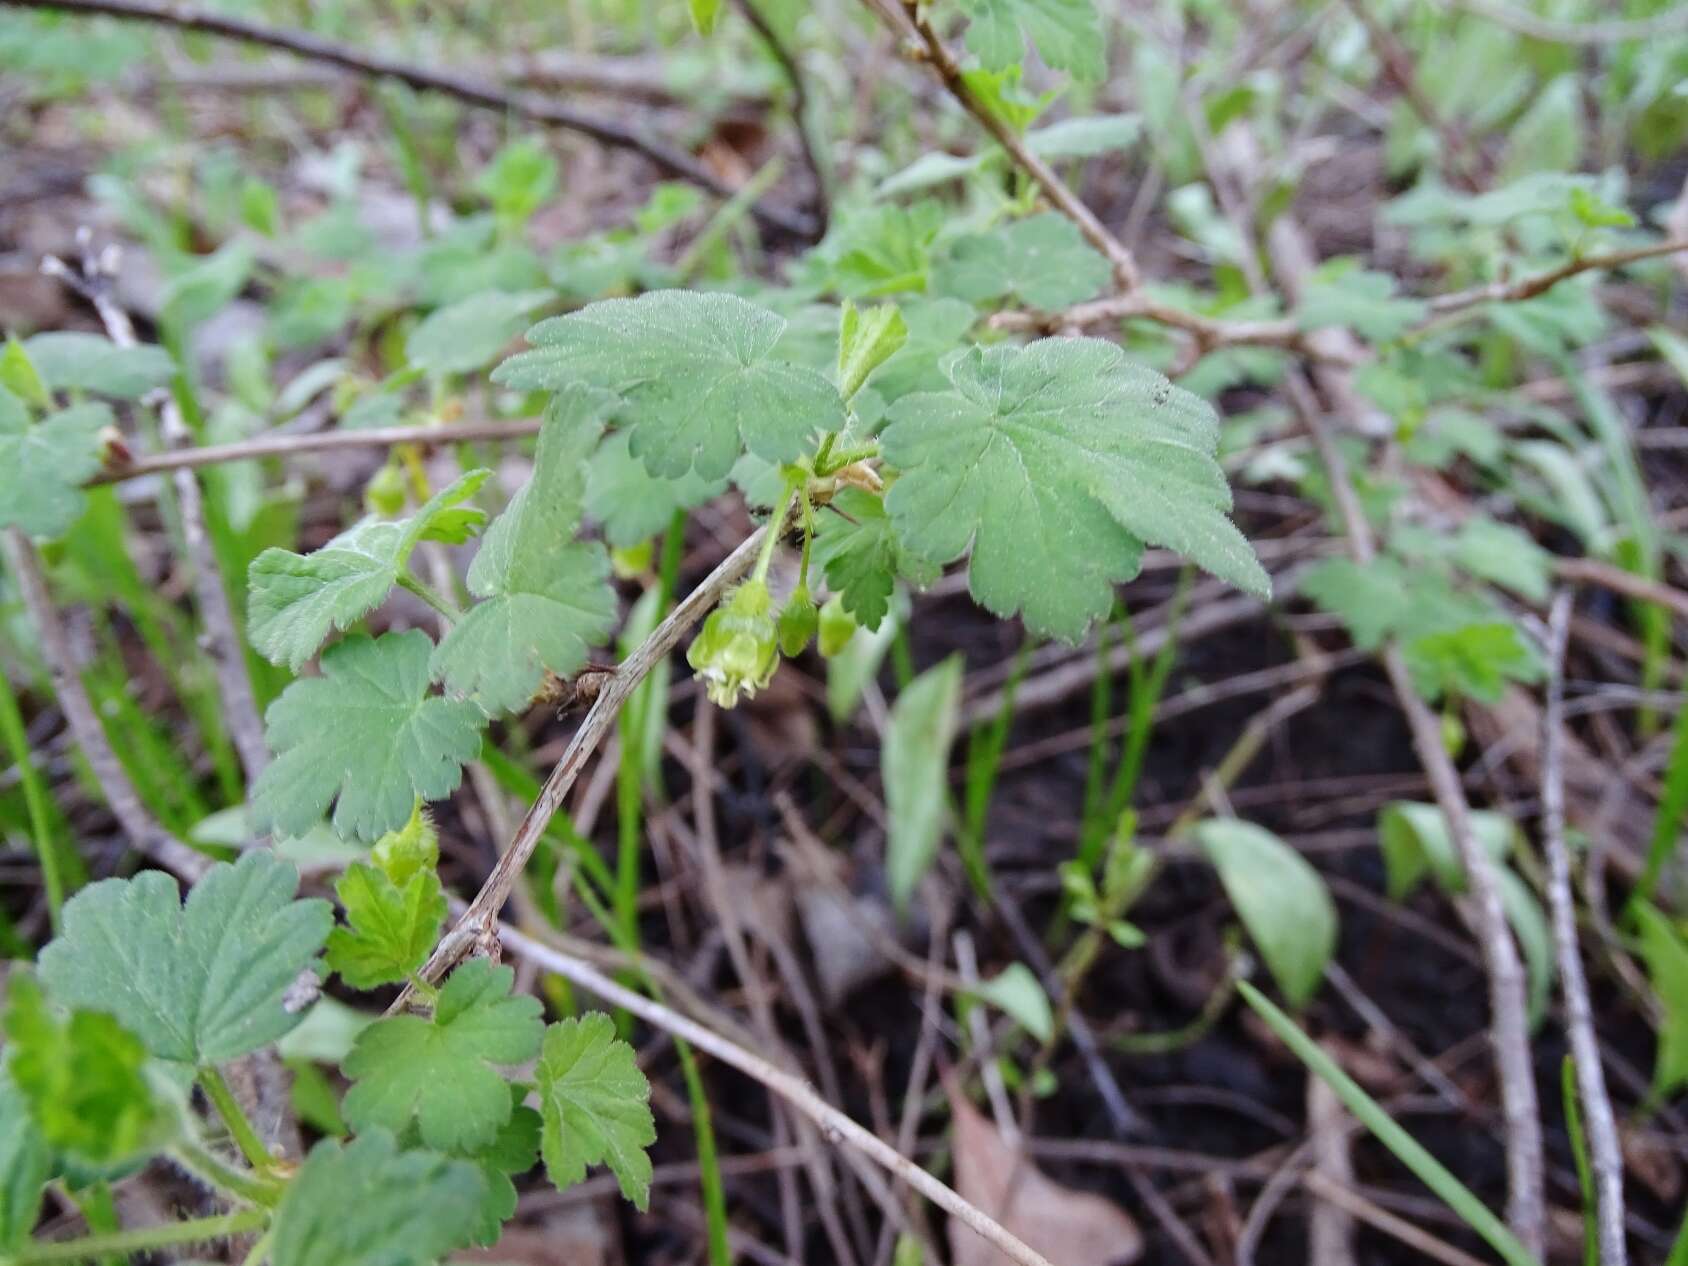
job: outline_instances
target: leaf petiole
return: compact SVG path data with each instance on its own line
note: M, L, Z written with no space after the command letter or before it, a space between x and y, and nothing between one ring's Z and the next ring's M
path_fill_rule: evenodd
M207 1065L200 1068L196 1075L200 1085L228 1128L232 1137L245 1159L259 1172L267 1172L274 1166L274 1160L219 1070L215 1066Z
M240 1199L259 1207L273 1207L279 1200L282 1188L275 1183L234 1167L197 1142L183 1140L172 1146L171 1155L181 1166L206 1182Z
M262 1229L271 1215L265 1210L246 1210L233 1213L89 1236L74 1240L25 1246L7 1260L15 1266L36 1266L48 1263L73 1262L108 1256L126 1257L179 1245L204 1242Z
M422 600L435 611L454 624L461 618L461 612L422 581L406 571L400 571L397 576L398 585Z

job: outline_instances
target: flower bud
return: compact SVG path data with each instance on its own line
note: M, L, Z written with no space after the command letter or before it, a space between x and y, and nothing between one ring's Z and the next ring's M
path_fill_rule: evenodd
M369 480L364 491L364 502L368 512L387 518L395 517L403 511L406 503L407 490L404 476L397 466L390 463L382 466Z
M750 698L769 681L778 663L778 631L771 613L771 599L765 580L754 579L737 586L707 618L701 631L688 650L687 660L705 685L709 698L722 708L734 707L741 693Z
M793 657L801 653L818 629L818 610L805 583L797 587L789 597L778 618L777 623L781 652L788 657Z
M844 608L841 596L835 593L828 600L819 613L819 649L823 657L830 658L842 652L853 636L857 627L856 621Z

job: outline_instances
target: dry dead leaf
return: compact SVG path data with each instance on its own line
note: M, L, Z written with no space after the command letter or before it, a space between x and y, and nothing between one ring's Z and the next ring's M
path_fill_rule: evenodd
M1005 1142L996 1127L959 1095L950 1094L956 1188L960 1195L1058 1266L1124 1266L1137 1260L1143 1251L1143 1238L1133 1218L1116 1204L1096 1194L1065 1187L1044 1175ZM1010 1258L956 1219L950 1219L950 1236L953 1266L1009 1266Z

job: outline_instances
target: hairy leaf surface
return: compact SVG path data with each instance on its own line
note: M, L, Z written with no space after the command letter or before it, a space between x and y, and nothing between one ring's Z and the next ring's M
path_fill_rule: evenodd
M840 594L844 606L867 630L877 629L888 609L896 578L902 577L921 587L932 583L940 572L936 565L907 548L896 534L880 498L857 488L843 488L820 518L813 546L815 562L823 568L829 588Z
M330 1139L317 1144L287 1189L276 1214L273 1266L431 1266L451 1251L469 1244L477 1212L485 1195L486 1179L475 1165L421 1150L401 1151L390 1134L377 1129L344 1146Z
M1109 263L1083 239L1074 223L1056 212L1045 212L986 233L958 238L938 270L934 288L976 304L1011 297L1033 307L1046 310L1059 309L1097 296L1112 275Z
M1104 41L1099 18L1092 0L957 0L961 8L971 19L966 34L966 45L992 70L1022 63L1026 40L1030 40L1049 67L1067 71L1084 80L1100 79L1105 67Z
M327 939L327 965L354 988L364 989L404 980L426 960L448 911L438 876L432 869L416 869L402 884L396 884L380 867L358 863L351 865L336 885L336 894L347 913L347 926L336 927Z
M448 978L431 1017L401 1015L380 1020L363 1031L341 1067L354 1084L342 1104L347 1120L360 1130L374 1126L401 1132L414 1124L427 1147L458 1153L484 1147L493 1142L512 1115L511 1093L496 1065L518 1065L538 1052L542 1028L540 1000L529 996L509 997L515 972L482 959L469 959Z
M648 1105L650 1086L637 1065L632 1047L616 1038L613 1020L600 1012L558 1022L549 1028L535 1073L542 1106L542 1153L550 1179L561 1190L584 1178L588 1164L606 1163L617 1177L622 1193L642 1211L647 1209L652 1170L645 1148L655 1141L654 1120Z
M461 505L481 487L491 471L471 471L434 496L413 515L398 521L364 519L317 550L304 555L273 547L262 551L249 568L249 636L254 646L274 663L283 663L296 672L317 650L332 631L343 630L382 603L401 576L415 547L426 539L462 543L485 520L484 511Z
M256 824L296 836L305 834L334 803L333 826L342 836L370 841L408 821L416 799L431 800L449 795L460 782L462 766L478 754L483 715L475 703L428 695L431 642L423 631L413 630L374 638L354 636L330 647L321 658L322 676L294 681L266 712L266 736L277 757L253 786L252 802Z
M1219 435L1212 407L1127 358L1117 346L1094 339L1045 339L1024 347L974 348L950 364L951 391L907 396L892 407L881 447L887 462L902 473L885 500L903 544L937 563L948 562L973 548L968 580L975 599L1004 618L1020 611L1031 630L1073 640L1110 607L1113 584L1136 575L1144 543L1171 547L1215 575L1253 593L1267 595L1271 584L1246 541L1227 517L1231 494L1214 456Z
M632 452L655 474L676 479L693 470L706 481L727 476L742 447L771 462L794 461L816 436L842 427L844 413L835 387L820 373L769 355L787 323L778 316L732 295L660 290L635 299L608 299L569 315L541 322L527 333L534 349L510 358L493 373L494 380L518 389L557 391L576 383L610 390L622 398L615 417L630 432Z
M114 421L110 410L101 404L75 405L34 424L23 404L7 389L0 386L0 527L14 526L35 537L57 537L68 531L80 516L86 503L80 484L99 470L101 463L101 431Z
M41 952L39 973L51 999L64 1007L109 1013L159 1058L204 1066L223 1063L262 1047L291 1030L301 1018L284 1007L282 998L300 974L311 967L332 925L332 909L325 900L294 900L299 878L293 866L265 852L249 852L234 864L218 864L193 886L182 904L176 880L159 871L95 883L64 904L62 933Z
M453 627L433 653L431 672L454 690L473 695L490 711L517 710L531 698L547 670L567 678L585 663L589 647L603 642L613 627L617 607L602 544L576 540L586 483L586 460L599 436L602 416L612 402L604 393L577 388L564 392L548 412L540 437L532 476L488 531L467 576L469 589L481 600Z

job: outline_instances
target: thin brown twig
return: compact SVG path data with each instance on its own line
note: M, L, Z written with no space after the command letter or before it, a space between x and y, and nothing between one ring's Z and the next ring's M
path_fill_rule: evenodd
M1367 0L1346 0L1347 6L1367 32L1367 37L1387 76L1395 82L1413 111L1430 130L1437 135L1454 174L1467 191L1476 193L1481 187L1479 168L1483 159L1463 129L1445 117L1424 91L1419 81L1411 56L1391 31L1372 13Z
M1051 1266L1045 1258L963 1197L821 1097L808 1082L680 1014L621 985L587 964L528 938L515 929L494 924L494 929L503 946L527 957L604 1000L677 1037L761 1083L815 1123L830 1143L855 1149L970 1228L1020 1266Z
M85 486L119 483L167 472L251 460L357 448L383 448L406 444L513 440L538 434L543 420L531 419L458 423L444 426L432 424L395 427L267 435L234 443L183 448L139 457L93 476Z
M812 129L807 79L795 55L762 11L756 0L735 0L736 7L755 31L779 66L791 89L791 107L803 159L814 185L813 210L816 222L814 235L817 239L826 233L829 218L830 185Z
M29 538L18 528L7 528L3 538L6 557L36 631L41 650L51 674L60 708L107 802L136 851L191 883L209 870L210 860L165 830L150 814L117 756L87 694L57 608L52 599L38 553Z
M467 954L476 941L494 933L503 906L548 825L587 762L612 727L623 704L644 677L675 648L686 632L713 607L726 588L751 568L770 525L753 532L709 574L613 672L603 675L591 708L519 824L511 842L467 909L436 947L420 974L424 980L434 983ZM394 1013L406 1004L413 991L408 985L388 1010Z
M1305 330L1294 317L1235 321L1206 317L1157 300L1141 291L1089 301L1057 312L1010 310L997 313L987 321L992 329L1020 332L1040 332L1118 323L1130 319L1144 319L1189 333L1203 352L1238 346L1259 346L1280 348L1321 364L1357 364L1357 358L1345 350L1320 343L1317 330ZM1497 281L1428 299L1430 319L1407 333L1422 332L1432 319L1493 302L1520 302L1539 296L1565 280L1586 272L1614 269L1651 259L1688 251L1688 239L1675 238L1641 247L1580 257L1547 270L1511 281Z
M1432 298L1428 303L1432 315L1441 315L1491 302L1521 302L1538 296L1567 279L1586 272L1610 270L1688 250L1688 239L1672 238L1644 246L1574 258L1554 268L1511 281L1497 281Z
M1604 20L1586 23L1554 20L1511 5L1484 0L1440 0L1442 7L1460 9L1529 38L1545 42L1589 46L1604 44L1647 41L1688 31L1688 10L1680 7L1670 8L1648 18Z
M689 181L725 198L734 191L692 155L672 147L638 129L567 106L537 94L509 92L494 83L471 76L431 68L360 50L307 32L274 27L214 11L161 0L0 0L0 8L43 9L105 16L192 31L283 50L304 58L370 77L392 79L418 90L437 92L475 106L494 109L508 115L586 135L602 143L638 153L664 173ZM758 203L752 213L770 227L812 240L817 227L812 217L784 208Z
M1502 1102L1509 1176L1508 1225L1533 1255L1542 1256L1545 1231L1542 1133L1529 1045L1525 978L1519 952L1507 922L1494 865L1472 831L1470 807L1460 778L1445 745L1440 722L1416 691L1401 648L1391 643L1380 652L1384 668L1408 724L1416 750L1461 861L1473 898L1473 923L1488 976L1491 1013L1490 1037L1495 1052ZM1364 567L1377 557L1371 529L1350 480L1344 458L1330 433L1312 389L1297 370L1287 377L1292 400L1325 466L1354 560Z
M212 666L221 699L221 712L249 785L257 779L271 759L232 605L209 534L202 490L191 468L182 467L175 470L172 477L197 606L204 625L203 645ZM92 303L113 344L133 348L138 342L131 319L113 295L111 283L122 257L115 248L96 253L87 230L78 233L83 249L79 276L53 255L43 261L42 271L58 277ZM146 402L157 409L164 442L174 452L191 448L194 439L171 388L165 387L150 395Z
M1548 865L1548 890L1559 977L1565 1003L1565 1018L1588 1141L1596 1195L1596 1222L1601 1266L1625 1266L1627 1255L1624 1227L1623 1157L1595 1034L1592 1008L1579 948L1569 852L1565 837L1565 802L1563 768L1564 724L1564 662L1571 606L1570 591L1560 591L1552 603L1549 620L1548 675L1542 739L1542 837Z
M1029 148L1022 137L1002 119L967 85L960 63L924 14L917 0L901 0L901 12L920 43L911 46L910 55L929 64L951 95L992 137L1021 169L1031 176L1057 210L1074 222L1086 240L1110 262L1120 290L1130 292L1138 286L1141 277L1133 255L1059 176L1049 164ZM889 20L890 0L868 6Z

